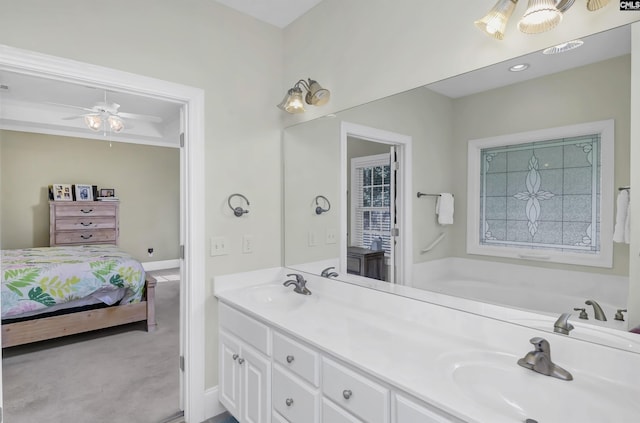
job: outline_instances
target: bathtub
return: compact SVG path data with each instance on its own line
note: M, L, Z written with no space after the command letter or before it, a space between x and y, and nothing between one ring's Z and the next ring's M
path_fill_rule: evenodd
M588 322L613 328L627 330L626 322L615 321L614 317L617 309L623 309L627 307L628 285L629 281L628 277L564 270L549 269L532 266L510 264L462 258L444 258L414 265L412 287L457 297L545 314L557 317L562 313L571 312L577 320L578 314L573 308L585 308L589 316ZM584 304L589 299L599 302L607 317L607 322L597 322L593 320L593 307Z

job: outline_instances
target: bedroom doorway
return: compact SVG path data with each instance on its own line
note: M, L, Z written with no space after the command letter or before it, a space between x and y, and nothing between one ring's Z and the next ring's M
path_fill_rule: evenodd
M179 262L181 286L180 304L180 362L175 364L177 372L180 376L180 404L187 422L202 422L205 416L204 387L205 348L204 313L205 285L194 281L204 281L204 234L194 228L205 227L204 213L204 92L199 89L107 68L0 45L0 71L14 72L27 75L146 97L151 97L182 104L180 162L180 255ZM3 126L1 129L17 130Z

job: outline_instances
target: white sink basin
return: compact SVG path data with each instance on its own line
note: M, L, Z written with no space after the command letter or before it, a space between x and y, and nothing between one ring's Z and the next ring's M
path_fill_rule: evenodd
M262 306L287 309L299 307L317 301L313 295L304 295L293 292L293 287L286 287L281 284L268 284L266 285L260 285L249 288L245 291L248 299Z
M517 365L518 357L508 354L479 351L468 351L463 353L448 354L440 358L447 375L457 391L479 407L502 417L507 421L522 422L529 418L541 423L558 422L625 422L638 421L640 414L640 390L583 373L574 372L567 363L556 363L573 374L574 381L566 381L543 375Z

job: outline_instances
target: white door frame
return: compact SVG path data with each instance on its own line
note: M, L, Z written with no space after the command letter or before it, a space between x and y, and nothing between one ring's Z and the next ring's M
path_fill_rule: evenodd
M395 145L400 164L397 181L399 186L397 202L402 207L397 216L400 239L397 251L400 259L396 260L397 270L396 283L411 286L413 258L412 217L412 167L411 163L412 153L412 137L410 136L353 123L342 121L340 128L340 190L341 195L340 210L340 221L341 233L346 235L348 229L347 220L347 207L348 185L347 170L348 166L347 147L348 136L384 144ZM346 240L340 244L339 272L346 274L347 244Z
M183 333L185 362L183 391L185 419L188 423L205 421L205 382L204 378L205 358L205 342L204 315L205 297L204 234L201 228L205 227L204 206L204 90L135 74L16 48L0 44L0 69L34 76L126 92L136 95L143 95L183 104L185 116L185 144L181 166L181 178L183 182L181 188L181 242L185 250L185 256L181 263L184 280L182 293L186 298L186 310L180 310L184 329Z

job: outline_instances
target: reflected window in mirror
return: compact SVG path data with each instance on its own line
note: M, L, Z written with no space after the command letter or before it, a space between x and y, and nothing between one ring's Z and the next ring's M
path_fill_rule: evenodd
M471 141L469 145L470 172L469 177L469 213L467 247L469 253L603 267L612 267L612 251L613 145L613 120Z
M391 243L391 189L392 179L389 153L370 156L352 158L351 163L351 185L352 223L351 246L367 248L374 250L384 250L387 257L390 253Z

